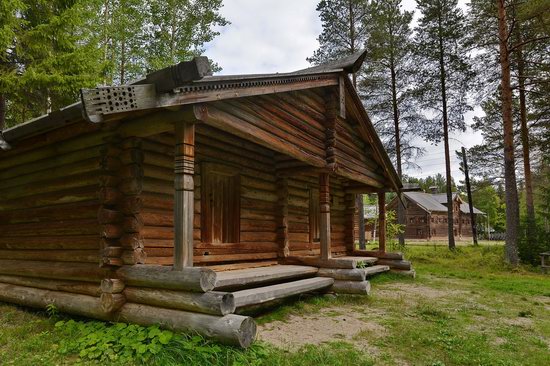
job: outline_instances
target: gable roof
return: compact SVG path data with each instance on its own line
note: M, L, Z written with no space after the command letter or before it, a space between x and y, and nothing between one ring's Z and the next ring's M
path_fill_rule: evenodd
M433 194L422 192L404 192L403 195L407 198L414 202L419 206L425 210L431 212L447 212L447 206L445 206L447 199L446 194ZM459 198L461 203L460 208L461 212L469 214L469 204L462 201L460 197L457 192L453 192L453 199ZM473 207L474 214L479 214L484 215L485 213L475 207Z
M467 203L461 203L460 208L461 212L469 214L470 210L469 209L469 204ZM485 213L474 206L473 208L473 212L474 214L478 214L485 215Z
M426 211L445 212L447 211L447 207L442 204L436 199L435 199L434 195L422 192L404 192L405 197L409 199L414 202Z
M440 193L431 195L440 203L445 205L447 202L447 194L445 193ZM461 202L463 202L457 192L453 192L452 194L452 198L454 201L457 197L459 198Z

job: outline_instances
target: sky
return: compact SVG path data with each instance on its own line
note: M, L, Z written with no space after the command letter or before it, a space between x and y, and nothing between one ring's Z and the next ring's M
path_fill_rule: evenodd
M219 29L220 35L213 41L206 45L206 55L222 67L221 74L240 74L286 72L302 69L310 66L306 60L319 46L317 39L322 29L316 6L319 0L225 0L221 13L232 24ZM445 174L443 144L433 145L420 140L416 144L425 148L425 155L414 162L422 168L405 170L405 174L421 178L438 173ZM482 142L481 135L469 129L464 133L450 133L451 165L452 175L456 182L464 179L459 169L459 163L454 152L464 146L468 148ZM403 0L403 7L407 10L414 10L416 6L415 0ZM469 125L474 115L480 115L482 111L478 108L464 117ZM465 9L465 0L459 0L459 5Z

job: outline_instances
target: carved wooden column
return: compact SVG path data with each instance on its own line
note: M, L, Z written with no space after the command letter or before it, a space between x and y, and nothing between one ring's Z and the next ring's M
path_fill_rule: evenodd
M379 252L386 252L386 217L385 210L386 212L385 203L385 191L378 191L379 217Z
M283 258L290 256L289 243L288 212L288 198L289 194L288 183L288 178L284 177L278 177L277 182L277 190L278 200L277 204L278 208L277 223L277 240L279 245L278 252L278 257Z
M194 160L195 128L194 123L182 121L175 124L175 184L174 207L174 270L180 270L187 266L193 266L193 229L194 207Z
M319 176L319 187L320 219L320 243L321 259L325 260L331 258L331 236L330 213L330 198L329 175L328 173L321 173Z
M346 193L344 198L345 206L345 240L346 250L349 255L355 250L355 233L356 211L357 211L355 199L355 195L350 193Z

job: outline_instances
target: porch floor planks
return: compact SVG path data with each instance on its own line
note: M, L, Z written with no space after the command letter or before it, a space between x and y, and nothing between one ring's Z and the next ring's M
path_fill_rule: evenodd
M227 271L221 272L217 272L217 278L214 290L223 290L231 288L236 288L251 287L272 282L283 281L311 276L314 276L318 271L318 267L294 265L276 265L274 266Z
M316 277L262 287L233 292L237 309L248 306L254 305L258 305L275 300L284 298L300 294L314 291L330 287L334 283L334 279L323 277Z

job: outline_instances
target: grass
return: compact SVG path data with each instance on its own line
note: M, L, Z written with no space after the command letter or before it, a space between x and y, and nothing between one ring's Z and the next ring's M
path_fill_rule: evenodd
M258 324L267 324L317 316L321 310L328 321L344 314L356 313L366 322L376 323L384 332L373 332L366 328L349 338L333 337L332 341L317 345L307 345L300 348L282 349L266 343L258 342L250 349L245 351L201 341L190 348L184 337L167 345L148 363L162 365L192 364L219 365L380 365L547 365L550 358L550 276L544 276L532 267L511 268L504 263L502 245L462 246L450 253L444 246L415 245L407 247L404 254L412 261L417 272L416 280L387 273L372 280L372 293L371 297L335 296L305 297L298 301L287 304L257 318ZM0 365L54 365L73 364L79 360L78 354L63 354L58 351L69 339L68 335L54 326L57 319L50 319L46 313L34 311L7 304L0 304ZM359 345L368 344L367 351Z

